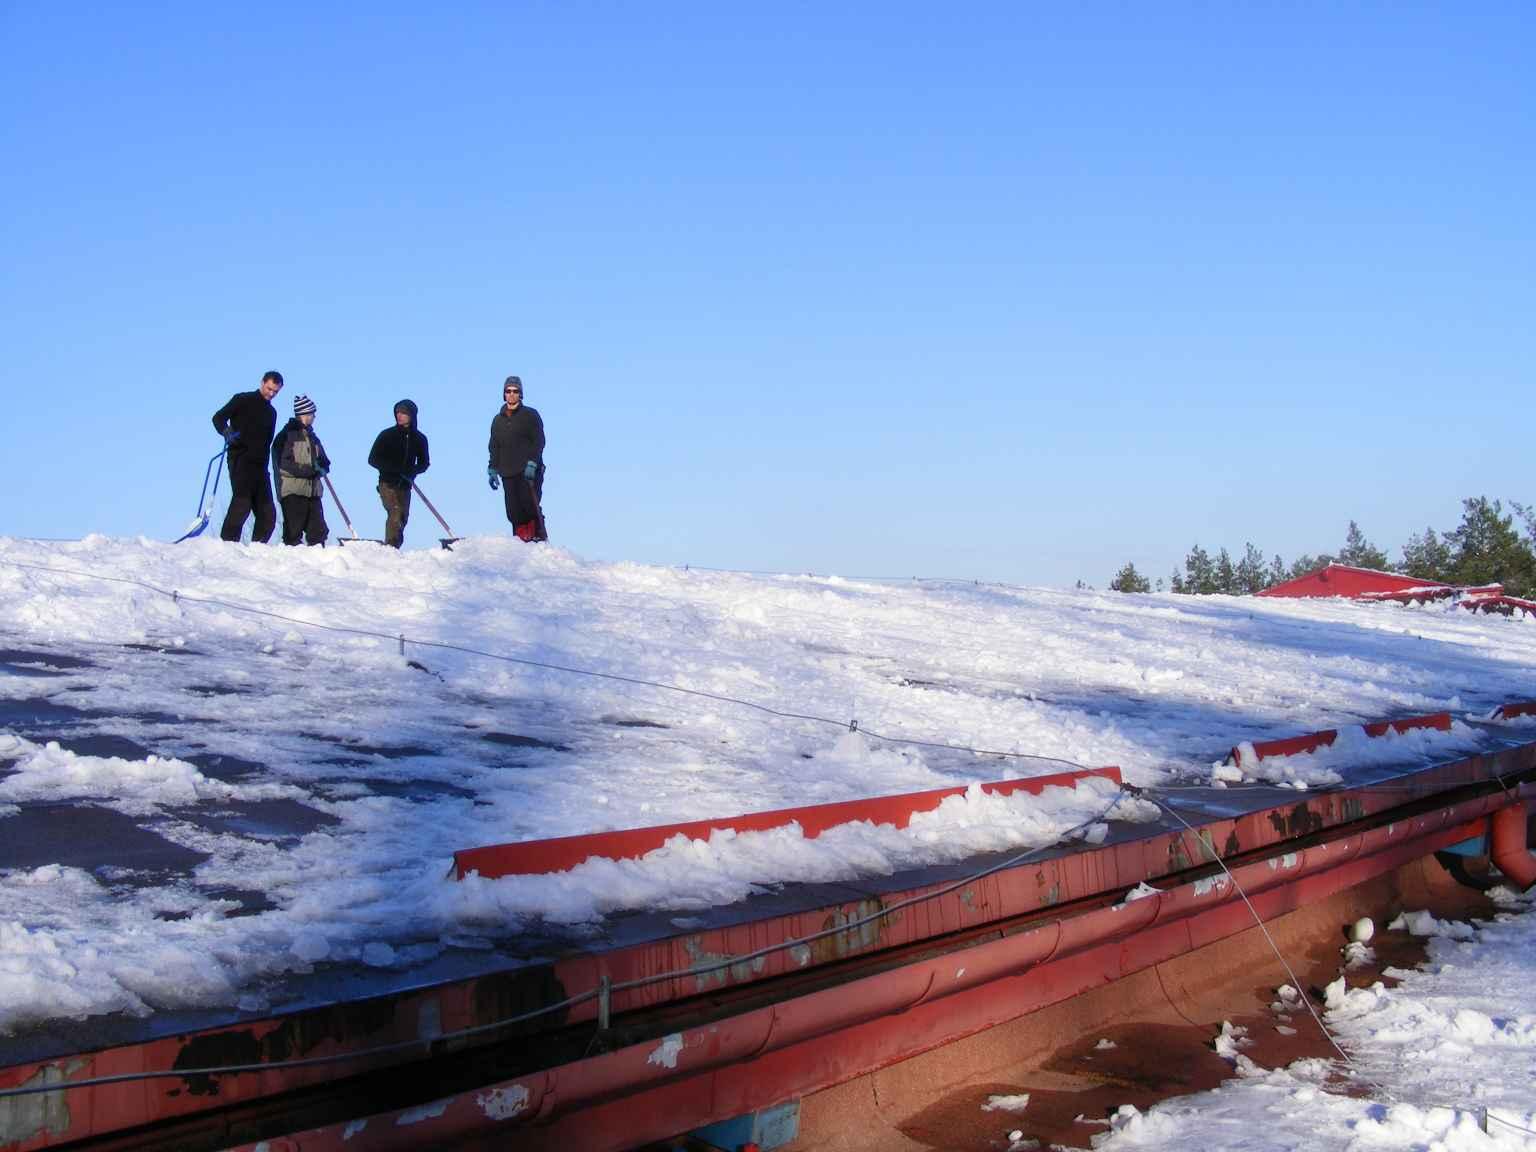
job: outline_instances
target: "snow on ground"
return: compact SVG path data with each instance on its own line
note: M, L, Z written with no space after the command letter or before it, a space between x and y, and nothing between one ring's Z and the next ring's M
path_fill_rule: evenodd
M1352 1061L1349 1092L1341 1090L1340 1061L1301 1060L1283 1069L1263 1070L1232 1050L1235 1078L1213 1091L1161 1103L1143 1112L1126 1104L1093 1142L1097 1152L1147 1147L1216 1148L1238 1152L1287 1152L1302 1148L1324 1152L1361 1152L1368 1149L1441 1149L1451 1152L1536 1148L1536 925L1530 899L1504 895L1508 910L1486 924L1447 924L1422 913L1409 919L1415 932L1433 933L1427 964L1414 971L1390 970L1398 985L1346 988L1344 979L1330 986L1325 1021Z
M1505 701L1536 697L1536 625L1447 607L1115 594L945 582L888 583L802 576L758 576L587 562L564 550L493 539L461 541L452 552L351 548L303 549L91 538L76 543L0 539L0 681L0 1035L56 1018L206 1005L264 1009L274 979L338 963L400 973L453 949L482 948L531 924L565 923L600 934L600 916L624 908L696 909L785 881L881 873L975 849L1028 849L1083 824L1145 816L1093 783L1006 803L973 792L908 830L850 826L808 841L794 829L671 845L634 866L591 863L574 876L457 883L445 878L455 848L648 825L1118 763L1134 784L1205 780L1235 744L1441 709L1469 719ZM1404 737L1391 754L1418 761L1475 744L1480 730L1461 723L1454 733ZM1339 765L1288 757L1291 784L1324 783ZM147 856L114 855L115 837L131 839Z

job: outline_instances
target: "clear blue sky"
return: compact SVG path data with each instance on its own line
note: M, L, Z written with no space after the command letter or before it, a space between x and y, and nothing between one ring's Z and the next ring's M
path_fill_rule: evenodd
M868 575L949 574L1035 583L1106 582L1125 559L1164 577L1192 544L1294 554L1338 548L1350 517L1394 557L1410 532L1456 525L1465 495L1532 500L1533 273L1536 269L1536 9L1529 5L911 4L78 4L0 0L0 342L7 358L7 490L0 534L176 536L194 513L204 462L219 447L208 416L270 367L316 403L342 496L366 535L383 523L365 453L399 397L416 399L435 460L422 485L461 535L508 530L484 479L485 438L505 374L519 372L549 431L547 507L553 538L591 558ZM440 533L418 507L410 543L425 546Z

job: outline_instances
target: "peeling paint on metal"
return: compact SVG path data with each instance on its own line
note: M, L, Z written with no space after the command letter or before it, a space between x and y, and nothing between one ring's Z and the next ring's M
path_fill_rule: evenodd
M421 1003L418 1009L417 1030L417 1039L428 1040L434 1039L442 1034L440 1003L435 996Z
M1280 858L1280 866L1285 869L1289 869L1297 867L1301 861L1298 853L1287 853Z
M788 951L796 966L803 967L810 963L813 954L811 948L806 945L800 944L793 947Z
M1197 897L1202 897L1212 892L1224 889L1228 883L1225 873L1195 881L1194 892Z
M766 965L766 957L758 956L749 961L731 963L732 957L728 954L709 953L703 950L700 937L690 936L684 938L682 942L687 953L691 970L708 969L704 971L696 971L697 990L702 992L715 985L725 985L728 975L731 980L742 982L762 974Z
M677 1058L684 1046L682 1035L678 1032L665 1037L660 1045L649 1054L647 1058L648 1063L675 1069L677 1064Z
M507 1120L515 1117L527 1107L530 1094L525 1086L518 1084L506 1090L499 1088L493 1089L489 1094L476 1097L476 1103L488 1118L494 1120Z
M66 1093L59 1091L0 1099L0 1144L23 1143L45 1133L64 1133L70 1128L71 1118ZM16 1087L44 1087L62 1083L85 1065L85 1061L73 1060L63 1069L57 1064L48 1065Z
M409 1126L442 1116L452 1102L452 1098L446 1098L404 1112L395 1121L396 1126Z
M969 908L974 908L975 900L975 893L973 888L967 887L960 891L959 895L962 902Z
M358 1134L365 1130L367 1126L367 1119L357 1119L349 1122L346 1126L343 1132L343 1141L349 1141L353 1136Z
M955 979L957 980L961 979L965 975L966 969L962 967L955 972Z

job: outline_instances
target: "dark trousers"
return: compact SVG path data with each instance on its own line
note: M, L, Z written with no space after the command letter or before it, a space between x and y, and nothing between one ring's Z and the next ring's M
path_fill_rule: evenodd
M282 538L285 545L296 546L303 540L309 545L324 544L330 532L324 516L322 500L317 496L290 495L282 498L283 525Z
M384 508L386 512L385 543L398 549L403 545L403 532L408 521L412 494L410 487L400 488L381 482L377 487Z
M261 460L249 458L243 454L239 457L230 456L229 461L231 499L221 530L221 539L233 542L240 540L246 519L253 511L255 516L252 533L252 542L265 543L269 541L276 523L276 513L269 475Z
M528 540L538 538L536 526L541 495L541 483L529 481L521 473L501 478L507 519L520 539Z

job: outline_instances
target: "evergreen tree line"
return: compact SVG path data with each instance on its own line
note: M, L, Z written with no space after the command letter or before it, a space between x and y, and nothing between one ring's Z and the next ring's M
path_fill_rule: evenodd
M1385 571L1395 571L1421 579L1461 585L1502 584L1508 594L1525 598L1536 593L1536 508L1511 501L1508 514L1500 501L1479 497L1464 499L1461 524L1440 534L1431 527L1410 537L1397 564L1367 539L1355 521L1350 520L1343 548L1338 553L1303 554L1288 566L1277 553L1266 561L1262 550L1248 542L1240 559L1235 560L1224 546L1214 557L1197 543L1185 557L1182 571L1174 570L1166 587L1179 594L1252 594L1334 563ZM1129 562L1112 579L1109 589L1124 592L1152 592L1152 583ZM1164 590L1164 581L1157 580L1157 591Z

